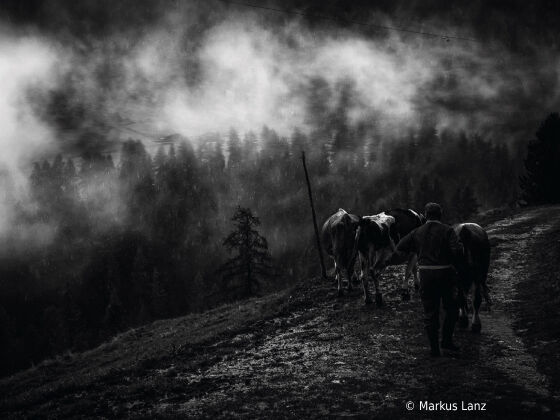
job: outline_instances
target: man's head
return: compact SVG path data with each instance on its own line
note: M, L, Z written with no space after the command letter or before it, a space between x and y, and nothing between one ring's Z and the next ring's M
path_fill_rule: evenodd
M441 220L442 216L442 209L440 205L436 203L432 202L426 204L425 209L425 217L429 220Z

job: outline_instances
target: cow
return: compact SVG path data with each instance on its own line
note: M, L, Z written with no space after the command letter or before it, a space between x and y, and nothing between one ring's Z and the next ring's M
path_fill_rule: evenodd
M361 272L360 276L364 293L364 300L366 305L372 302L368 290L368 278L370 274L373 279L375 287L375 298L377 306L382 306L383 302L382 295L379 289L379 277L384 267L395 251L396 246L393 238L396 236L392 232L395 222L395 218L385 213L381 213L371 216L364 216L360 218L355 238L354 250L351 256L359 255Z
M415 287L418 288L419 283L417 273L417 254L405 254L395 253L395 248L400 239L416 228L425 223L425 218L413 210L396 208L376 215L361 217L360 226L356 235L356 244L360 257L362 283L364 287L364 297L366 304L371 303L367 291L367 277L368 273L372 276L376 290L376 303L382 306L382 296L379 290L378 279L384 269L390 265L407 264L403 280L401 294L403 300L410 300L408 289L408 280L413 273ZM389 235L388 239L385 234Z
M346 271L348 279L348 289L351 290L351 278L355 261L355 255L353 252L354 247L355 235L360 219L358 216L347 213L344 209L340 208L337 212L329 217L322 226L321 237L322 244L328 255L330 255L334 261L335 271L335 277L338 284L338 296L343 296L342 283L343 271Z
M393 240L396 244L405 236L413 230L424 224L426 220L424 216L411 209L403 209L397 208L384 212L391 216L396 220L392 230ZM408 288L408 280L412 274L414 278L414 286L417 291L419 287L417 257L416 253L403 255L395 253L386 263L386 265L398 265L406 262L406 267L401 288L401 298L406 301L410 299L410 294Z
M487 283L487 276L489 268L490 258L490 243L486 232L480 225L473 223L460 223L452 226L463 245L465 250L464 257L455 264L459 277L458 297L459 309L459 326L464 328L468 327L468 311L467 298L474 285L473 296L473 312L471 330L475 333L480 333L481 329L481 323L479 315L479 311L483 296L488 304L491 304Z

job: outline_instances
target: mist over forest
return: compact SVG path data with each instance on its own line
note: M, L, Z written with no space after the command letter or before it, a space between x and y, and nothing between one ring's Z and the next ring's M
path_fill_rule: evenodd
M364 2L259 2L263 9L219 1L80 1L29 1L5 1L0 7L0 336L5 344L0 350L0 373L6 374L62 352L89 348L125 329L247 297L241 279L225 279L218 268L230 257L223 243L233 226L231 219L238 206L250 209L260 220L259 231L267 240L275 275L261 279L258 294L265 294L317 274L316 251L300 155L305 150L320 223L340 207L362 216L397 207L421 210L427 201L441 202L448 222L465 221L482 211L524 204L518 186L528 145L543 120L560 107L559 37L555 25L560 10L549 2L512 2L502 9L497 2Z

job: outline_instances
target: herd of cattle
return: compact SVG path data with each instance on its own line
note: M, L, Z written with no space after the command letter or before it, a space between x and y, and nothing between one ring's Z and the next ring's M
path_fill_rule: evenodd
M334 261L339 297L343 294L342 283L344 272L348 279L348 289L351 290L356 259L359 258L360 276L366 304L372 303L368 288L368 277L373 278L376 304L381 307L383 300L379 285L379 279L384 269L390 265L407 264L401 287L401 296L403 300L410 300L409 279L413 274L415 289L419 287L417 258L416 254L405 254L394 252L400 239L426 222L425 217L410 209L394 209L374 215L360 217L339 209L336 213L329 217L323 225L321 236L323 246ZM453 226L465 249L464 257L456 262L455 266L459 279L459 293L458 298L460 311L459 324L464 327L468 327L467 298L472 288L474 294L473 305L472 330L480 333L481 326L479 311L483 298L490 303L486 281L490 259L490 245L487 233L476 223L461 223Z

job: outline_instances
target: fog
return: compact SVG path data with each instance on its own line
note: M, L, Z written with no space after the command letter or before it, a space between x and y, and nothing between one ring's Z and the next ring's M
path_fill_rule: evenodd
M148 25L126 25L117 31L78 34L63 27L47 31L39 25L16 27L1 22L0 75L3 85L0 94L0 163L14 195L23 194L32 162L59 154L78 158L86 149L117 154L122 140L139 137L154 154L156 139L177 132L194 142L210 131L225 136L231 127L242 133L268 126L288 137L296 127L308 133L323 126L328 115L341 114L349 125L367 130L364 135L386 141L406 138L425 124L432 124L440 134L445 131L460 132L508 144L529 139L540 118L559 104L560 60L552 48L529 42L521 55L498 40L474 41L433 37L390 31L372 33L354 25L311 25L299 15L277 19L263 11L238 8L205 8L190 4L159 9ZM426 24L443 34L477 35L476 28L466 25L456 26L435 15ZM10 225L10 199L2 203L3 225ZM399 26L385 15L377 24Z
M25 194L30 161L57 148L55 143L53 130L49 123L38 116L31 99L35 91L45 91L56 87L56 75L55 66L59 57L49 44L36 37L25 36L13 37L4 35L0 40L0 78L2 85L0 89L0 183L2 190L0 197L0 235L3 235L12 222L12 211L16 198L25 199ZM39 237L44 237L42 228ZM29 233L23 232L24 238Z
M79 108L82 112L75 128L118 128L110 134L117 139L134 134L122 128L123 121L152 138L176 132L194 139L209 131L226 133L232 126L239 131L258 130L265 124L288 136L295 127L310 130L317 119L310 107L317 79L326 83L321 105L334 110L343 99L348 119L354 124L375 122L378 135L394 138L428 120L433 121L438 129L464 130L490 137L500 137L509 121L513 128L520 112L516 104L524 103L523 112L540 119L543 112L558 102L559 60L555 54L536 46L531 55L518 55L499 42L477 42L429 37L391 31L377 35L366 34L357 27L310 27L299 17L271 22L264 11L222 9L201 31L195 31L204 12L190 5L169 10L147 27L128 32L110 32L101 37L91 35L78 38L63 31L30 37L23 30L2 40L0 73L8 86L2 93L3 144L15 151L2 160L13 168L26 150L52 144L52 136L44 133L59 130L57 148L68 148L66 115L58 115L59 124L53 124L53 115L63 111L52 103L53 93L62 95L69 114ZM443 34L473 33L474 29L430 21ZM41 94L30 97L27 92L31 85ZM52 77L53 66L60 74L55 81ZM395 26L395 22L387 20L384 25Z
M99 344L120 331L159 319L202 310L254 294L253 279L262 295L314 277L318 271L307 193L299 153L305 148L319 223L341 207L357 215L372 215L391 208L422 208L429 200L442 204L447 222L469 221L482 211L519 206L522 159L540 122L559 107L560 64L556 46L560 41L546 6L539 15L520 7L516 13L487 6L487 2L370 2L263 2L281 12L211 1L46 0L24 2L0 1L0 328L7 333L0 364L0 376L70 349L80 351ZM255 227L263 237L253 255L270 257L273 272L246 270L244 247L230 250L223 243L237 223L232 218L240 206L263 222ZM223 267L236 259L244 264L228 278ZM529 23L518 26L521 16ZM305 12L323 17L301 16Z

